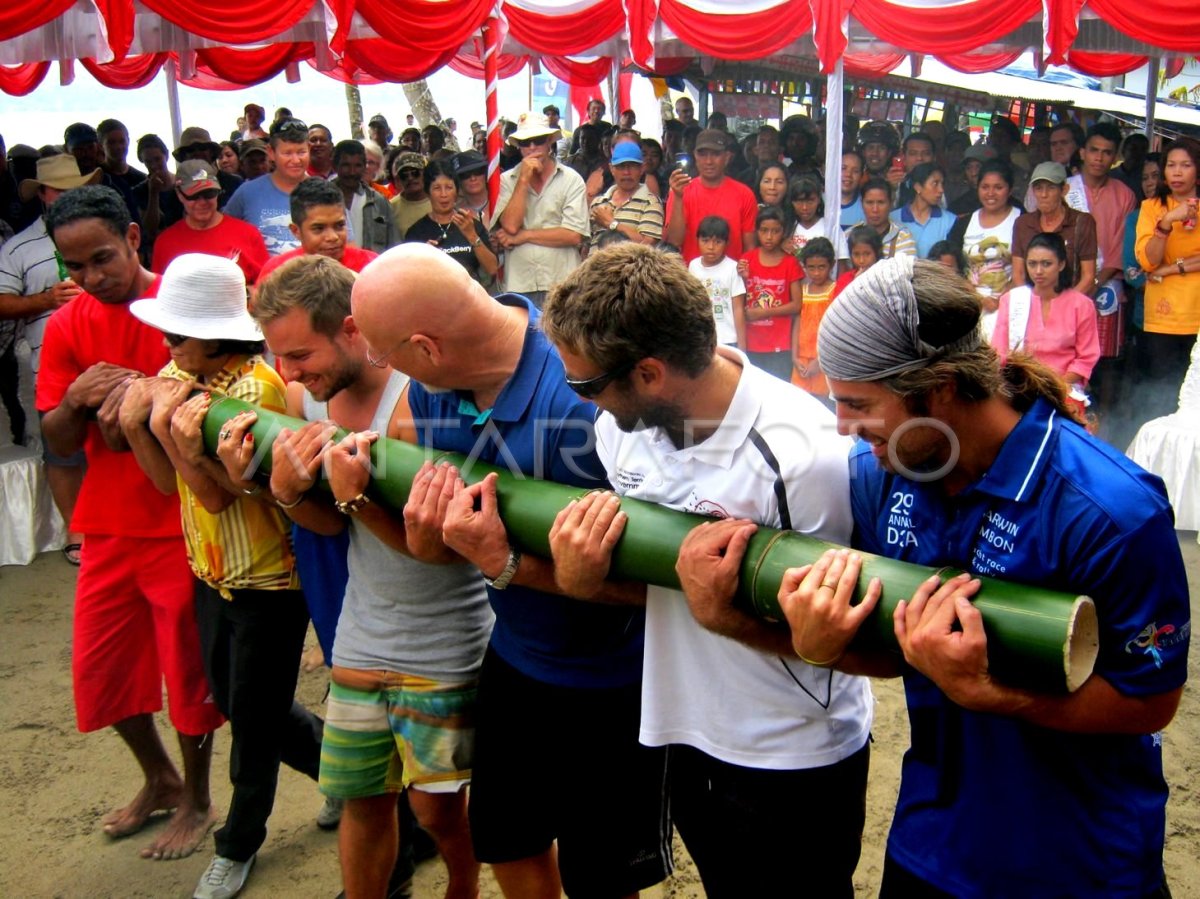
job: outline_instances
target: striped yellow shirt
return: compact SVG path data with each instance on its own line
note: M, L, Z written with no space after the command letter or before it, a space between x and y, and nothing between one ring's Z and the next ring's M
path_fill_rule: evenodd
M194 574L218 591L227 599L233 599L230 591L239 589L270 590L298 589L299 583L290 536L290 522L275 505L252 497L239 497L222 512L214 514L207 511L184 481L177 475L183 529L189 561ZM278 412L285 412L285 387L281 377L258 355L251 357L238 357L206 383L214 393L226 395ZM171 362L158 373L162 376L183 380L195 379Z

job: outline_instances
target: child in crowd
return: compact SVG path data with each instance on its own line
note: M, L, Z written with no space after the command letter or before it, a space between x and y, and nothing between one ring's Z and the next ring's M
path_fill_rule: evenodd
M819 325L833 298L834 284L831 277L836 262L833 244L825 237L815 237L807 242L800 256L807 282L803 285L801 313L794 326L792 383L813 394L824 403L829 404L827 382L819 366L817 343Z
M700 255L689 263L689 271L704 285L712 304L718 343L746 349L745 301L746 288L735 261L725 255L730 233L728 221L718 216L707 216L700 223L696 231Z
M823 186L813 176L800 176L791 180L788 191L788 200L795 214L796 224L787 246L790 251L799 260L807 242L818 237L826 237L824 218ZM848 260L849 254L844 233L838 228L833 241L837 261Z
M883 254L882 237L875 228L865 225L854 226L848 233L847 240L852 268L838 276L832 297L839 295L854 279L859 274L865 271L882 258Z
M801 282L803 274L794 256L783 249L784 236L783 213L776 207L768 207L759 211L756 218L756 233L758 246L746 253L738 263L737 271L746 284L745 316L747 353L754 364L785 381L791 378L791 338L792 324L801 307Z
M959 247L951 241L942 240L935 243L931 248L927 258L932 261L939 262L956 273L965 277L967 273L966 262Z

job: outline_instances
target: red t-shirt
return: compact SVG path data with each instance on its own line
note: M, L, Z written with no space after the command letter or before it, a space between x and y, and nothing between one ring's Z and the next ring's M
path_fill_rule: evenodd
M836 298L857 276L860 272L855 267L839 275L835 283L832 298Z
M684 260L688 262L701 255L696 231L703 218L713 215L721 217L729 223L730 238L726 248L726 256L738 261L743 255L742 237L744 233L754 232L758 208L756 198L749 188L732 178L725 177L717 188L709 188L698 178L692 179L683 192L683 203L686 231L681 249ZM669 196L666 206L666 224L670 223L675 205L674 198Z
M347 243L340 263L352 271L359 272L372 260L379 254L373 252ZM307 255L302 248L297 248L270 258L264 265L259 274L259 281L263 280L272 272L287 261Z
M57 408L71 384L91 366L102 361L123 366L153 377L170 359L162 333L130 315L128 304L106 304L87 293L83 293L55 312L47 322L36 389L36 408L43 413ZM135 537L181 537L179 502L176 495L162 495L140 468L132 452L112 452L106 445L94 420L88 424L85 445L87 469L71 523L71 530L86 534ZM155 297L162 279L156 279L143 296Z
M764 265L761 261L759 248L754 248L746 254L749 270L746 280L746 309L781 306L791 302L790 286L804 277L797 260L789 253L784 253L780 263L770 266ZM747 350L753 352L769 352L790 351L792 330L795 314L776 316L746 323Z
M182 219L163 231L155 241L151 269L160 275L175 257L188 253L200 253L233 259L243 270L248 284L254 284L269 256L262 237L256 227L232 216L224 215L221 221L213 228L202 230L193 229Z

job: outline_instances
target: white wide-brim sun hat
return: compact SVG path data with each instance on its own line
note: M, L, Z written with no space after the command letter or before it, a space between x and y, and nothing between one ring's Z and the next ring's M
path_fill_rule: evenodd
M245 278L241 268L230 259L211 255L194 253L178 256L166 268L156 297L133 301L129 310L136 318L166 333L202 339L223 339L243 341L262 341L263 335L247 309L247 295Z

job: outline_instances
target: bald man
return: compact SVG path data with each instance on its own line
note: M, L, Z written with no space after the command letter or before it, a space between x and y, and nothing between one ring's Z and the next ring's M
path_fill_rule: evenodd
M660 882L671 869L664 799L665 756L638 743L644 610L632 585L605 583L603 604L558 595L552 563L512 548L497 512L495 475L467 488L454 468L428 465L420 472L403 515L406 548L420 560L445 563L464 558L480 569L497 619L480 674L469 819L476 856L491 865L507 897L579 895L622 897ZM388 251L364 269L352 292L353 317L368 345L371 364L390 366L412 377L406 401L414 424L408 438L431 449L464 453L515 472L588 488L606 487L603 468L594 451L595 407L576 394L566 381L561 361L538 327L538 310L525 298L511 293L492 299L458 264L427 244L407 244ZM358 433L337 450L333 463L364 453L372 436ZM353 502L367 485L362 466L358 481L334 487L339 499Z

